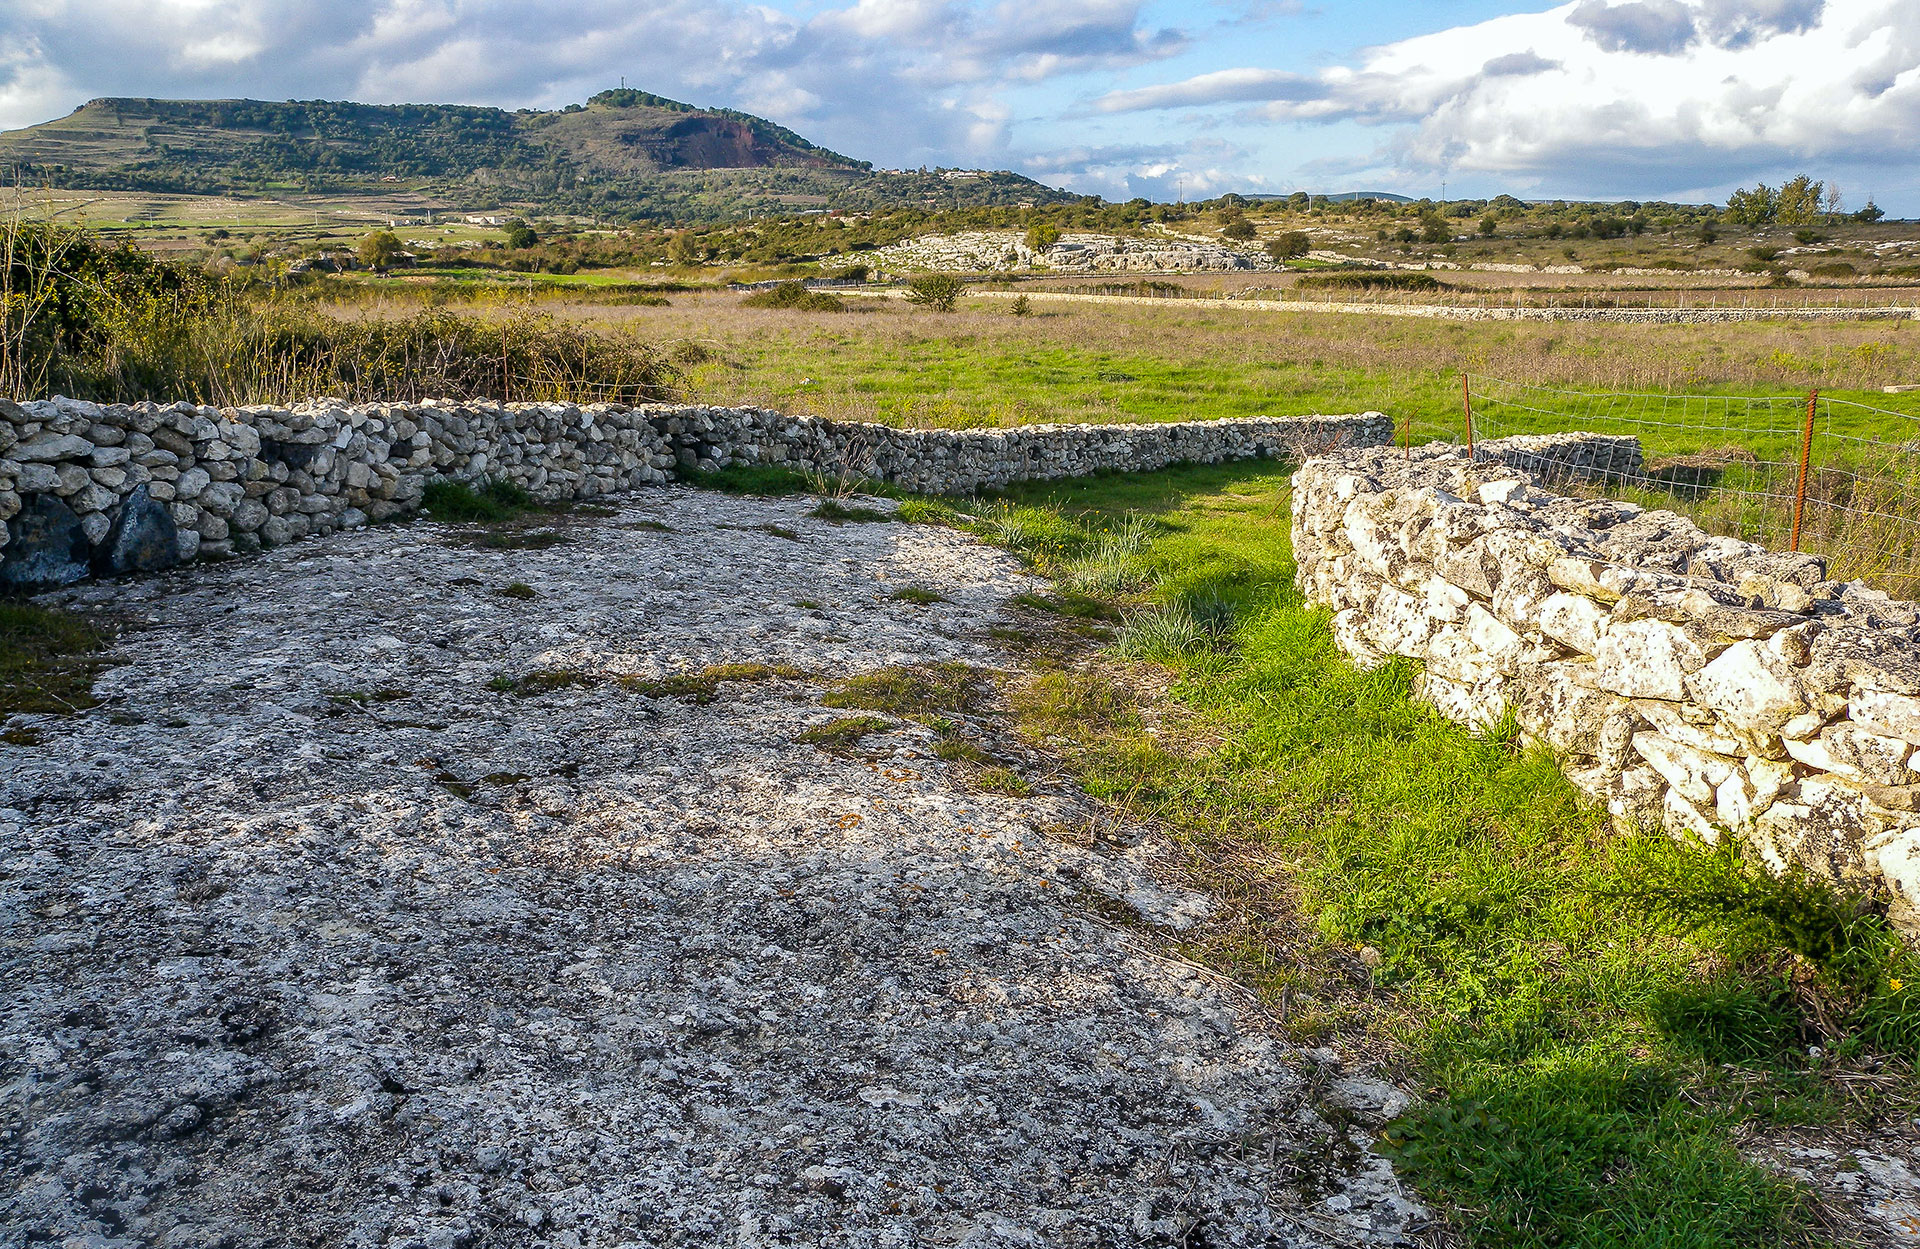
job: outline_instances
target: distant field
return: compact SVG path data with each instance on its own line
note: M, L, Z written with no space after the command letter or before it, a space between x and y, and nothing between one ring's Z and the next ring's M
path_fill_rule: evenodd
M1920 418L1920 393L1884 395L1882 386L1920 381L1920 324L1897 322L1680 326L1433 322L1323 314L1248 313L1167 305L1049 307L1028 317L1013 317L1005 300L969 300L953 315L851 300L846 313L794 313L743 307L735 294L676 294L665 308L608 308L543 301L542 310L625 326L654 341L698 346L680 354L708 358L687 366L689 386L700 398L902 424L956 426L1132 420L1146 421L1373 409L1412 422L1416 438L1457 437L1463 433L1460 372L1584 390L1803 396L1809 387ZM1686 430L1648 430L1650 450L1683 455L1700 450Z

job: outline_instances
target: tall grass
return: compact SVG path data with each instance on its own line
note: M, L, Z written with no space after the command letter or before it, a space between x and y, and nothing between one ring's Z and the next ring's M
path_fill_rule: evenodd
M0 326L0 392L17 399L54 393L109 402L162 399L222 404L288 402L321 394L351 400L494 399L640 402L670 397L680 373L664 353L627 330L598 328L521 307L487 319L430 307L392 318L333 317L315 305L250 283L152 259L127 249L106 252L82 232L13 224L0 231L5 257Z

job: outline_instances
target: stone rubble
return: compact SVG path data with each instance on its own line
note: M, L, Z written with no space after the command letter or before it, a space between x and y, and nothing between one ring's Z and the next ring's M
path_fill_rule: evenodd
M762 409L663 404L642 406L467 402L353 405L320 400L292 408L218 408L186 404L101 405L59 398L16 405L0 400L0 585L57 586L97 574L151 571L197 557L239 554L397 517L416 509L430 479L505 480L543 499L585 499L667 482L680 470L771 463L832 478L873 478L925 493L963 493L1029 480L1298 453L1387 440L1390 423L1381 415L1243 419L1124 425L1027 426L1008 430L919 430L787 415Z
M1165 273L1268 271L1285 268L1261 252L1238 250L1221 244L1182 237L1132 237L1080 232L1063 233L1058 241L1039 251L1029 248L1022 233L1006 231L971 231L918 237L871 252L871 262L884 270L925 270L939 272L987 272L1041 269L1058 272L1132 272Z
M1094 920L1083 898L1177 927L1208 902L1155 876L1153 842L1089 849L1090 799L1053 776L1022 798L973 792L919 724L894 717L850 755L828 753L795 738L846 713L820 705L825 679L897 664L1005 662L984 635L1010 597L1034 586L1008 556L945 529L889 523L834 525L807 516L812 499L758 500L655 488L542 522L561 540L543 549L488 549L473 529L424 523L359 529L232 563L70 587L43 600L126 621L94 709L70 717L16 716L0 749L6 1178L0 1189L0 1240L102 1249L376 1245L400 1249L693 1246L1348 1246L1416 1243L1425 1217L1369 1147L1368 1126L1405 1099L1327 1053L1295 1051L1214 978L1148 951L1153 938ZM797 665L825 677L727 681L707 704L620 685L742 661ZM499 688L541 672L569 674L545 694ZM925 606L891 597L908 583L944 596ZM991 747L988 720L955 713Z
M1293 541L1302 592L1334 609L1333 633L1345 653L1370 666L1400 655L1422 663L1418 690L1449 719L1485 727L1511 713L1527 737L1552 746L1572 781L1622 820L1714 841L1731 832L1745 838L1776 871L1798 862L1829 880L1885 893L1894 923L1920 938L1920 608L1855 582L1828 581L1822 561L1707 534L1682 516L1615 501L1566 497L1541 487L1556 476L1636 476L1640 454L1617 438L1575 436L1482 443L1471 463L1455 448L1355 450L1309 460L1294 476Z

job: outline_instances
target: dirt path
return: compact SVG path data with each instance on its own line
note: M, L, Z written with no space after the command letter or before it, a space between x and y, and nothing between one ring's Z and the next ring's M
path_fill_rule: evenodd
M1059 834L1091 813L1084 795L1044 776L1021 798L970 792L920 725L896 719L843 754L795 738L848 713L821 706L824 679L733 680L677 698L643 682L730 661L796 665L825 678L907 663L1003 664L984 630L1027 580L1004 554L935 527L814 521L807 500L763 501L664 489L556 523L563 540L542 550L475 547L477 532L427 524L376 528L229 564L66 592L63 602L113 604L135 620L88 714L27 722L40 744L0 746L6 1136L0 1243L84 1246L1211 1246L1397 1244L1423 1221L1358 1128L1326 1126L1328 1096L1365 1108L1391 1092L1272 1038L1222 987L1089 916L1089 890L1171 925L1205 911L1206 900L1155 883L1136 852L1092 851ZM909 583L945 597L925 606L891 597Z

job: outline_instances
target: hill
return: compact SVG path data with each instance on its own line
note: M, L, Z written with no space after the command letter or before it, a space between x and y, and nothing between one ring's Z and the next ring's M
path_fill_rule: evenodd
M554 112L455 105L378 105L325 101L95 99L62 118L0 135L0 167L20 181L70 188L204 194L336 194L405 188L442 196L459 208L504 204L627 219L723 219L757 211L915 206L933 208L1066 200L1065 193L1007 172L957 178L931 173L875 172L869 163L835 153L763 118L729 109L707 109L624 88Z

